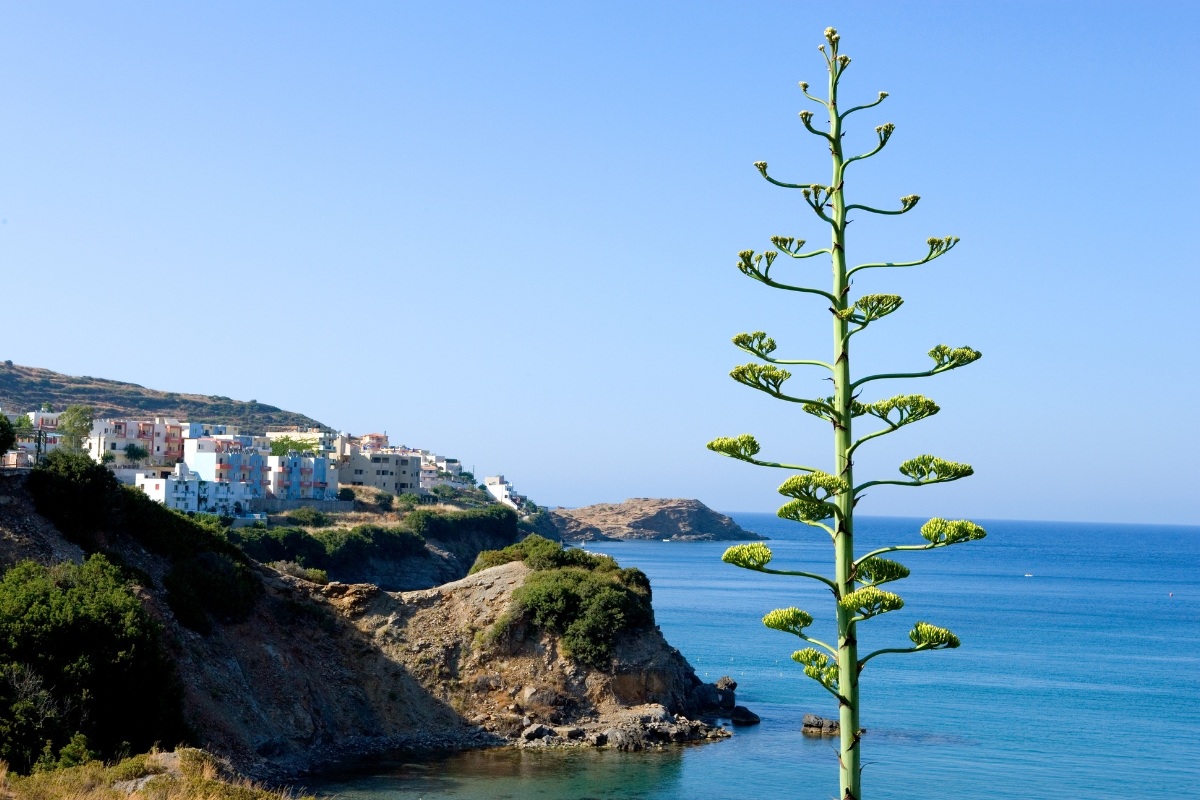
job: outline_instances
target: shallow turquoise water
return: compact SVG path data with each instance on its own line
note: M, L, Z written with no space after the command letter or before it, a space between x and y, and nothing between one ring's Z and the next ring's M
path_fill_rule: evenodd
M957 651L878 657L864 673L864 792L870 799L963 798L1095 798L1200 795L1200 528L996 521L984 541L927 553L901 554L914 575L896 586L908 603L904 609L859 627L863 648L903 645L912 622L920 618L953 629L964 641ZM774 607L797 605L815 615L813 635L826 640L832 617L829 593L810 581L750 573L720 563L720 543L624 542L593 546L647 572L652 582L657 620L666 636L708 681L728 673L739 682L738 701L762 715L763 723L721 743L652 753L474 753L342 779L314 787L356 800L519 798L628 798L769 797L828 798L837 794L836 756L830 744L798 733L804 712L835 716L833 701L788 658L798 640L760 626L761 615ZM832 547L816 533L766 514L734 514L744 527L770 536L778 565L825 572ZM860 547L916 540L920 520L859 518Z

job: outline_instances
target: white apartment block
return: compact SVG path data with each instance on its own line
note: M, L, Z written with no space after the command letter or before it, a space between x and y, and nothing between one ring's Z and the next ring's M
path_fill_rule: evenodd
M136 486L152 499L170 508L184 512L214 513L222 515L233 516L246 510L250 498L248 494L249 484L242 482L214 482L204 480L184 463L176 464L174 471L166 476L143 473L136 477Z
M96 461L103 463L106 455L111 456L110 462L114 469L133 464L160 466L172 465L184 458L183 433L184 425L174 419L158 417L151 421L124 419L106 419L93 421L92 433L85 442L85 452ZM147 452L146 459L130 460L125 449L133 444Z
M270 472L267 456L254 446L254 437L237 435L221 435L184 440L184 461L192 474L204 481L217 484L246 484L240 491L245 499L267 497L270 489Z

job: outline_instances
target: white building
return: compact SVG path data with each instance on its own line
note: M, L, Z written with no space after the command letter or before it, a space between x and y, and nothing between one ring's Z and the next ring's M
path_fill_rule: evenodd
M270 487L268 457L254 446L254 437L237 435L220 435L184 440L184 460L190 471L206 482L217 484L246 484L242 489L228 491L240 494L247 499L267 497Z
M182 437L187 438L199 438L215 436L237 436L240 431L238 426L232 425L196 422L184 422L182 426Z
M97 462L105 463L106 455L114 470L129 465L170 466L184 458L183 433L185 425L172 418L157 417L152 420L106 419L94 421L91 434L84 444L85 452ZM126 450L132 444L148 453L145 459L129 459Z
M176 464L174 471L166 476L145 473L137 475L136 484L148 497L170 508L184 512L213 513L228 516L233 516L246 510L250 499L247 493L250 485L243 482L216 482L204 480L184 463Z
M526 498L514 493L512 484L506 481L503 475L485 477L484 485L488 493L499 502L518 510Z
M29 420L34 431L27 435L19 435L10 457L5 457L5 464L13 466L31 466L35 463L39 449L42 455L59 448L61 444L61 436L57 433L58 421L62 412L51 412L39 410L10 416L10 420L14 421L23 416Z

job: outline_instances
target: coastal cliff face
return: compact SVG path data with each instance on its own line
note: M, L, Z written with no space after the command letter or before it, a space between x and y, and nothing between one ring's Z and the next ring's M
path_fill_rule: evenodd
M526 730L544 727L536 739L583 740L625 726L630 710L661 718L699 712L694 703L700 683L684 658L654 628L618 639L611 668L602 673L563 657L555 637L516 630L501 648L484 647L481 634L508 610L512 595L531 570L514 561L429 590L391 594L369 584L319 586L274 572L265 578L267 592L250 620L218 628L206 638L181 630L176 655L186 687L186 707L205 747L228 758L242 771L265 777L284 777L325 765L389 751L471 747L529 741ZM690 731L689 740L722 735L701 726Z
M755 540L766 538L743 529L729 517L716 512L695 499L668 499L634 498L619 504L598 504L575 509L554 509L549 514L563 540L570 542L605 540L662 539L685 541Z
M110 554L144 577L136 593L164 629L164 640L182 683L184 714L199 746L227 759L239 772L264 780L285 780L321 767L397 750L424 751L516 743L528 746L579 744L636 748L649 744L717 738L725 733L690 720L703 712L704 688L684 658L653 626L621 635L614 644L612 660L600 671L565 657L556 636L514 625L496 642L483 634L510 609L513 593L531 572L523 562L507 563L431 589L391 593L370 584L331 583L322 586L254 564L263 591L241 622L214 622L205 635L181 625L170 610L164 585L170 562L129 538L108 540ZM84 553L38 513L18 480L0 484L0 561L7 565L28 557L45 564L82 559Z

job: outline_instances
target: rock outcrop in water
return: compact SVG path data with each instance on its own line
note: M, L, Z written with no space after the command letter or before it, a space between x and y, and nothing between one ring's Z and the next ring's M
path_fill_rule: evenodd
M550 512L550 517L564 541L572 542L609 540L664 539L675 541L719 541L756 540L766 538L745 530L727 516L714 511L696 499L668 499L634 498L619 504L598 504L575 509L556 508Z

